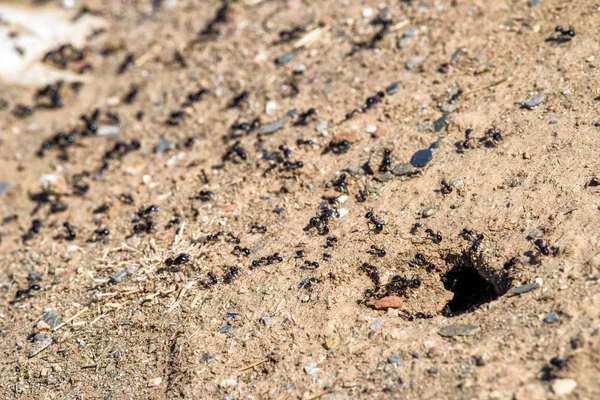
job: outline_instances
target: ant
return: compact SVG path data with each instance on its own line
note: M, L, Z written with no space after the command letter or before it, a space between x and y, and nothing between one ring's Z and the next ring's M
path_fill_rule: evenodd
M388 171L390 166L391 166L391 161L390 156L392 151L388 149L384 149L383 154L383 158L381 163L379 167L379 172L386 172Z
M214 194L212 191L208 190L201 190L199 193L195 198L200 200L204 202L211 201L209 200L214 199Z
M199 34L204 35L218 35L219 31L215 27L216 25L228 22L227 21L227 14L229 10L229 4L228 0L224 0L222 5L217 11L213 19L209 22L204 30Z
M38 291L41 289L40 285L36 284L34 284L29 287L30 288L24 289L18 289L15 295L15 299L19 298L30 293L30 291L35 290L33 291Z
M481 243L484 238L484 235L480 233L476 235L474 231L465 228L461 231L461 235L464 239L469 240L473 240L472 245L471 243L470 251L473 252L477 251Z
M204 88L203 88L198 91L194 92L188 94L187 99L187 103L185 103L185 105L189 105L196 102L200 101L202 96L207 94L209 92Z
M263 234L267 232L267 226L265 225L260 226L255 224L251 226L249 233L261 233Z
M191 260L188 254L184 253L180 253L174 258L170 257L165 260L165 264L169 266L174 265L179 265L187 263Z
M542 254L546 256L549 255L549 250L547 246L545 246L542 239L536 239L534 243L535 245Z
M261 257L261 258L257 260L253 260L250 267L249 267L251 270L263 265L270 265L276 262L281 262L283 261L283 257L277 252L273 254L273 255L265 257Z
M442 235L438 232L439 233L434 233L432 229L428 228L425 231L431 239L433 243L437 244L441 243L441 242L443 239Z
M332 183L334 189L339 192L345 192L347 188L346 175L345 173L341 173L338 178L335 179Z
M370 221L367 221L374 225L373 231L376 233L380 233L383 229L385 222L382 220L378 220L372 211L370 211L365 214L365 218L366 218Z
M236 255L242 255L249 256L251 251L250 250L250 249L246 247L242 247L238 245L237 244L232 252L232 253Z
M228 107L229 108L235 108L240 107L240 103L244 100L248 99L250 97L250 93L248 91L244 91L235 97L234 98Z
M298 250L297 249L295 258L301 258L305 257L305 251L303 250Z
M299 267L302 269L308 269L313 270L319 267L320 266L318 262L314 261L306 260L304 262L304 266Z
M311 116L314 116L318 114L317 110L314 108L310 108L305 112L300 114L297 121L293 124L296 126L305 126L307 123L306 119Z
M299 25L289 30L281 30L279 33L280 40L282 43L293 39L298 37L299 35L300 34L305 32L305 28Z
M127 92L123 98L123 102L126 104L132 104L139 92L139 88L137 86L133 85L132 85L129 91L130 92Z
M515 265L520 262L520 259L516 257L513 257L508 260L508 261L504 263L504 269L508 270L509 269Z
M345 139L337 142L331 140L327 148L325 149L324 154L329 152L330 151L334 154L338 155L346 153L350 148L351 144L349 141Z
M64 222L63 226L67 229L69 235L67 238L67 240L72 240L76 238L76 233L72 227L69 223L70 222Z
M244 132L249 133L260 126L261 124L260 120L258 117L254 119L249 123L247 122L236 123L232 124L231 129L232 130L236 131L237 130L246 131Z
M328 236L327 239L326 244L322 247L325 248L334 248L335 244L337 244L338 240L337 237L333 236Z
M463 148L467 149L468 147L469 149L470 136L473 130L472 128L468 128L465 132L465 139L462 143Z
M561 35L567 35L571 37L574 37L575 35L575 31L572 29L567 30L560 25L558 25L557 27L556 25L555 31L561 33Z
M174 218L170 220L169 220L166 226L165 225L165 230L168 230L172 228L174 224L175 225L179 225L181 222L179 218ZM178 233L177 231L176 233Z
M422 253L416 253L415 255L415 259L419 265L427 266L428 269L431 270L435 269L435 264L432 263L427 261L425 257Z
M41 221L37 219L34 219L30 228L27 234L23 235L22 238L23 242L25 242L32 238L33 234L38 234L41 226Z
M451 193L453 189L451 185L446 182L446 180L442 180L440 184L441 184L441 193L445 195Z
M181 110L177 111L174 111L170 113L169 119L167 119L166 124L170 126L178 126L179 124L179 120L184 118L185 116L185 112Z
M387 294L392 294L401 295L405 293L407 288L416 288L420 287L421 283L420 278L416 276L410 279L407 279L399 275L395 275L391 280L385 287Z
M224 162L232 159L232 154L236 154L240 159L245 161L247 159L247 155L245 151L241 148L241 142L237 141L227 150L226 154L222 157Z
M121 64L118 69L118 74L120 75L124 74L129 67L134 64L134 56L132 53L128 53L125 58Z
M299 138L296 140L296 144L299 146L304 145L311 146L311 148L314 144L315 143L311 140L306 140Z
M376 290L378 290L380 286L380 273L376 266L370 264L365 262L361 265L360 270L366 273L367 275L372 281Z
M371 245L370 250L367 251L368 254L375 255L379 257L384 257L386 254L386 252L384 248L380 248L375 245Z
M357 202L365 202L367 198L368 192L366 188L359 189L359 192L355 196Z

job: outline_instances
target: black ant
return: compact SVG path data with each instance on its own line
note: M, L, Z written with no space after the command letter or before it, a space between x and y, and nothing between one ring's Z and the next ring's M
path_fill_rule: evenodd
M299 267L302 269L308 269L313 270L319 267L320 266L318 262L314 261L306 260L304 262L304 266Z
M359 189L359 192L355 196L357 202L365 202L367 198L368 192L366 188Z
M235 97L234 98L228 107L229 108L234 108L239 107L241 102L244 100L248 99L250 97L250 93L248 91L244 91Z
M325 245L323 245L323 248L334 248L335 244L339 243L337 237L333 236L329 236L328 238L327 236L327 240Z
M468 147L469 149L470 136L473 130L472 128L468 128L465 132L465 138L463 142L462 143L463 148L467 149Z
M265 225L256 225L256 224L251 226L249 233L261 233L263 234L267 232L267 226Z
M361 265L360 270L366 273L373 283L375 290L378 290L380 286L380 275L379 271L376 266L370 264L365 262Z
M575 35L575 31L572 29L567 30L560 25L558 25L557 27L556 25L555 31L561 33L561 35L567 35L571 37L574 37Z
M390 283L386 284L385 287L387 294L403 295L406 291L406 289L411 288L416 288L420 287L421 283L420 279L416 276L410 279L407 279L399 275L397 275L391 278Z
M355 109L351 112L346 115L346 120L351 119L354 115L356 112L362 113L366 112L369 109L380 102L381 100L385 95L384 91L379 91L376 95L368 97L365 102L361 109Z
M470 248L470 251L473 252L477 251L481 243L484 238L484 235L480 233L476 235L474 231L464 228L461 232L462 237L467 240L471 240L473 241Z
M181 222L179 218L174 218L170 220L169 220L167 224L166 226L165 224L165 230L169 230L170 229L175 225L179 225Z
M367 251L368 254L375 255L379 257L384 257L386 254L386 252L384 248L380 248L375 245L371 245L370 250Z
M333 153L337 155L346 153L350 148L351 144L349 141L344 139L344 140L339 141L337 142L332 140L324 151L324 153L332 152Z
M297 121L293 124L296 126L303 126L307 124L307 123L306 119L311 116L314 116L318 114L317 110L314 108L310 108L305 112L300 114Z
M137 86L133 85L132 85L129 91L130 92L127 92L123 98L123 102L126 104L132 104L139 92L139 88Z
M379 167L379 172L387 172L389 169L391 165L391 161L390 156L392 151L388 149L384 149L383 154L383 158L381 163Z
M547 246L545 246L542 239L536 239L534 243L535 245L542 254L546 256L549 255L549 250Z
M435 268L435 264L432 263L427 261L425 257L422 253L416 253L415 255L415 259L419 265L425 266L430 270L436 269Z
M198 91L194 92L188 94L187 99L187 103L184 104L187 105L200 101L203 95L205 95L209 92L205 89L203 88Z
M343 173L332 182L332 185L335 190L342 193L346 191L347 189L346 175L347 174Z
M374 225L373 232L378 233L382 231L385 224L386 223L382 220L378 220L372 211L370 211L365 214L365 218L367 218L368 219L370 223Z
M72 240L76 238L76 233L72 227L69 223L70 222L64 222L63 226L67 229L69 237L68 235L67 239L69 240Z
M305 251L303 250L298 250L297 249L295 258L301 258L305 257Z
M34 111L33 107L22 104L17 104L14 110L13 109L13 114L18 118L22 118L29 115L32 115Z
M257 117L249 123L247 122L235 123L231 126L231 130L236 131L244 131L248 133L249 133L259 127L260 127L261 123L259 118Z
M306 29L302 26L299 25L289 30L281 30L279 33L280 40L282 43L293 39L298 37L300 33L304 33Z
M427 228L425 231L431 239L433 243L437 244L441 243L441 242L443 239L442 235L438 232L436 233L435 234L431 228Z
M306 140L299 138L296 140L296 144L299 146L303 145L312 146L314 145L314 142L311 140Z
M229 4L228 0L224 0L222 5L217 11L214 17L207 25L204 30L201 31L200 35L218 35L219 31L215 27L220 24L227 22L227 14L229 10Z
M411 235L415 235L417 232L422 226L420 222L416 222L411 228L410 233Z
M236 255L242 255L249 256L251 252L249 248L245 247L242 247L238 245L236 245L232 253Z
M179 124L179 120L183 119L185 116L185 112L181 110L177 111L174 111L170 113L169 117L166 122L167 125L172 126L178 126Z
M40 285L36 284L34 284L29 287L30 288L24 289L18 289L15 295L15 299L19 298L30 293L33 289L33 291L38 291L41 289Z
M302 161L294 161L296 162L290 161L284 161L282 165L283 170L288 171L293 171L302 168L304 165Z
M508 270L509 269L515 265L520 262L519 258L515 257L513 257L508 260L508 261L504 263L504 269Z
M210 200L214 199L214 194L212 191L208 190L201 190L198 195L198 196L194 197L204 202L210 201Z
M250 269L254 269L263 265L270 265L276 262L283 262L283 257L277 252L273 254L273 255L265 257L261 257L261 258L257 260L253 260L251 264Z
M224 162L232 159L232 154L236 154L240 159L245 161L247 159L247 155L245 151L241 148L241 142L237 141L229 148L228 148L226 153L223 157Z
M39 108L47 108L51 109L63 107L64 104L60 94L60 91L63 85L62 81L56 82L58 83L48 85L38 91L35 96L36 100L40 98L46 97L49 99L49 103L38 103L37 106Z
M179 265L187 263L191 260L188 254L184 253L180 253L174 258L170 257L165 260L165 264L169 266L174 265Z
M25 242L32 238L34 234L38 234L41 226L41 221L37 219L34 219L30 228L28 232L24 235L22 237L23 242Z
M447 194L451 193L453 189L451 185L446 182L446 180L442 180L440 184L441 184L441 190L440 190L442 194Z
M128 53L125 58L121 64L118 69L118 74L121 75L134 63L134 57L132 53Z

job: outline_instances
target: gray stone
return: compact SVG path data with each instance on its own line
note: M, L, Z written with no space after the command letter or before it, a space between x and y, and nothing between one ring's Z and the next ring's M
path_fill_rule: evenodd
M270 123L262 126L258 128L257 133L262 134L270 134L275 132L283 127L286 123L289 118L294 115L295 111L296 110L290 110L285 116Z
M388 362L391 363L396 364L400 362L401 361L401 357L399 355L393 354L388 357Z
M377 321L368 327L370 328L368 329L376 329L382 326L382 325L381 321Z
M446 127L448 121L450 117L448 114L444 114L443 116L438 119L434 121L433 125L434 127L434 132L436 132L436 133L440 131L445 127Z
M53 343L53 338L50 336L43 333L39 333L35 335L32 340L33 344L30 352L27 353L27 358L31 358L35 356Z
M276 59L276 64L281 65L287 64L288 63L292 61L294 57L294 51L287 53L280 56Z
M6 192L10 185L10 183L6 181L4 182L0 182L0 195L1 195Z
M423 167L425 166L432 160L433 154L431 149L427 148L428 149L423 149L419 150L413 154L413 155L410 162L413 166L419 168L419 167Z
M234 379L225 379L220 382L219 386L222 388L234 387L238 384L236 380Z
M260 322L265 326L267 326L267 327L272 325L272 318L268 316L264 316L260 318Z
M59 325L61 318L60 314L56 312L51 311L43 314L39 319L39 321L42 321L46 323L53 329L58 325Z
M422 68L422 64L424 60L422 57L412 57L406 62L405 67L407 70L412 71L417 71Z
M513 296L522 294L528 292L541 286L538 282L534 281L535 282L528 283L515 288L510 289L508 293Z
M399 84L400 83L396 81L389 85L386 89L386 93L389 95L396 93L398 89Z
M532 7L542 2L542 0L531 0L528 2L528 6L531 7Z
M422 213L422 216L426 218L431 216L434 215L434 214L436 210L435 206L430 206L426 208L425 208Z
M541 94L529 99L524 102L524 106L527 108L532 109L546 100L545 95Z
M446 337L461 336L471 336L476 334L480 329L479 325L467 324L455 324L447 326L440 329L438 333L442 336Z
M549 121L549 124L557 124L558 122L558 120L557 119L553 119Z
M170 142L168 139L164 138L163 138L155 145L154 150L155 153L164 153L169 150L170 146Z
M320 121L319 121L316 127L316 131L319 132L327 128L327 121L322 120Z
M306 374L311 375L321 370L313 365L306 365L303 369Z
M440 147L443 142L441 141L443 140L436 140L428 147L431 149L436 149Z
M128 268L124 268L121 270L116 272L110 276L110 279L111 283L118 283L123 281L127 275L129 271Z
M402 163L400 164L396 164L391 168L391 172L393 175L400 176L407 175L411 174L415 172L415 168L409 163Z
M350 175L354 177L358 176L359 172L359 168L355 165L350 165L347 169L347 171Z
M544 322L548 324L551 324L558 321L559 319L559 317L557 313L550 313L544 318Z

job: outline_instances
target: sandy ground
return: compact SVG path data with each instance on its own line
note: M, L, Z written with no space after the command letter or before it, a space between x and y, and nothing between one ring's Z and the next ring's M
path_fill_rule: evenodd
M80 48L57 51L42 65L81 75L83 83L31 88L5 81L0 86L0 336L2 398L372 399L592 399L600 397L600 295L598 290L600 231L598 73L598 5L593 2L528 1L248 1L184 0L176 1L88 1L87 11L107 24ZM274 120L284 124L272 133Z

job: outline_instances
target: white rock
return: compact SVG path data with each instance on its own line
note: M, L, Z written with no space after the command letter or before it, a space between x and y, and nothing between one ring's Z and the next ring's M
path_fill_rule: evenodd
M161 377L157 377L152 379L148 382L148 387L154 387L158 386L162 383L162 379Z
M369 18L373 16L374 12L372 8L368 7L367 7L362 10L362 14L363 18Z
M237 381L234 379L225 379L221 381L219 386L222 388L228 388L228 387L232 388L236 386L237 386Z
M558 396L570 394L577 386L577 382L572 379L555 379L551 386L553 392Z
M267 103L265 107L265 112L268 114L277 109L277 103L274 101L272 100L268 102Z

